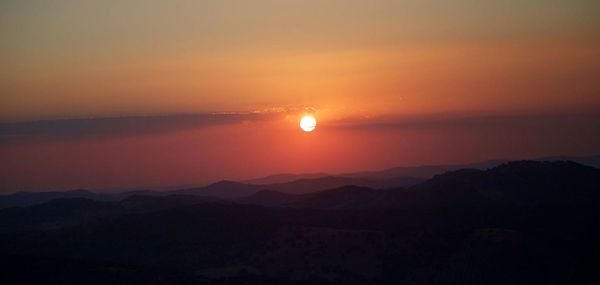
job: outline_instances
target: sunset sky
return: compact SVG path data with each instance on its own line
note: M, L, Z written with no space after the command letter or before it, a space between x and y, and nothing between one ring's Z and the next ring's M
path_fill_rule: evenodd
M222 179L242 179L282 172L341 172L409 165L459 163L490 159L520 159L554 155L588 155L600 152L600 1L587 0L473 1L392 1L380 0L278 1L274 0L156 1L1 1L0 5L0 192L56 190L75 188L105 189L203 184ZM309 112L319 120L316 131L304 134L298 127L299 118Z

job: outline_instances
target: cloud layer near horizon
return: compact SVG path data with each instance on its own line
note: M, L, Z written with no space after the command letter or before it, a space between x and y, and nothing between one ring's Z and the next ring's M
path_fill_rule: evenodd
M306 108L275 108L271 110L248 112L234 112L137 116L43 120L7 123L0 123L0 143L23 142L34 142L42 139L53 140L51 139L104 138L130 136L182 131L207 127L213 127L226 124L244 124L287 119L300 117L303 113L298 111ZM392 116L372 117L359 117L331 119L323 122L326 129L334 129L395 131L410 130L421 130L447 128L487 128L498 130L509 127L530 127L534 129L549 128L558 130L597 125L600 121L600 112L569 114L533 114L511 115L474 115L446 114L396 117ZM293 120L289 127L293 128Z
M501 116L435 116L411 118L357 118L341 120L321 119L315 133L306 134L298 128L299 113L265 113L259 114L207 114L146 117L83 119L28 122L0 126L0 192L59 190L78 188L99 189L202 184L224 179L238 180L278 173L327 172L333 173L385 168L402 165L463 163L491 159L524 159L555 155L587 155L600 153L600 133L596 130L600 122L600 115L596 113L584 114Z

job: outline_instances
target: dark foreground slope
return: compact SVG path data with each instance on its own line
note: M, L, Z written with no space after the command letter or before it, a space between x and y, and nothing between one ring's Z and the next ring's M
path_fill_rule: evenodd
M600 253L599 213L597 209L600 173L598 169L567 162L513 162L486 171L466 170L444 174L411 188L383 191L354 187L346 187L289 200L287 196L270 196L274 203L285 200L292 206L272 207L203 201L199 203L126 214L105 220L52 230L14 232L0 236L0 250L5 267L11 269L2 277L13 283L41 282L50 276L60 276L60 283L82 283L82 272L90 272L88 282L122 277L127 283L194 284L315 284L598 284L595 265Z
M170 195L162 197L146 196L132 196L117 202L99 201L82 198L66 198L56 199L48 202L27 207L13 207L0 210L0 234L27 231L37 231L58 229L97 223L105 223L123 216L131 214L151 212L191 205L210 203L230 203L215 198L189 195Z

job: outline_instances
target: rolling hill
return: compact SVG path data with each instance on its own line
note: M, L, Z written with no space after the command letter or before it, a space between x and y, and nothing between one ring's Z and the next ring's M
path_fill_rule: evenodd
M43 264L45 257L71 267L75 259L79 270L122 272L134 280L136 274L148 274L209 284L432 284L452 282L459 284L568 284L595 284L598 279L592 260L598 260L598 248L600 169L571 162L514 161L487 170L467 169L448 172L411 187L381 190L355 186L346 186L307 194L292 194L258 190L249 196L229 201L197 196L171 196L161 197L135 196L119 201L95 201L81 198L57 200L37 205L0 210L0 222L12 220L17 228L0 235L0 259L9 261L11 270L2 277L18 280L25 276L32 280L47 278L39 269L32 269L22 260L30 258L34 264ZM67 280L75 277L61 274Z

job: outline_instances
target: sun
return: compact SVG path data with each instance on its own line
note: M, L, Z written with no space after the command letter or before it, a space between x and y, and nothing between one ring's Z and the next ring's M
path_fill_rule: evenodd
M300 121L300 127L303 131L307 132L311 132L316 128L317 122L314 116L310 115L306 115L302 117Z

